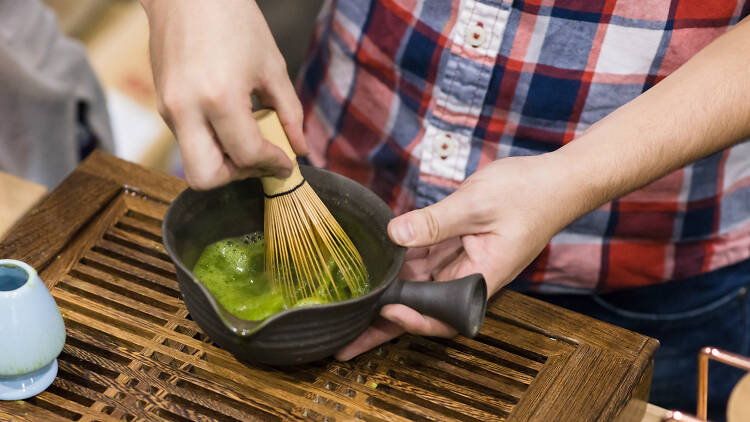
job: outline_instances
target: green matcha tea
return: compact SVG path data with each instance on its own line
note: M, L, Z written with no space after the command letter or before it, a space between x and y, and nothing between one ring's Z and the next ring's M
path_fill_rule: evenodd
M261 320L288 308L282 295L274 289L269 276L264 270L265 254L265 246L262 233L258 232L247 235L220 240L207 246L201 254L193 270L197 277L229 312L240 318L248 320ZM325 281L315 296L297 300L293 307L318 304L330 303L332 297L344 300L364 294L369 288L368 283L362 283L363 287L361 291L351 292L344 280L342 273L333 261L329 260L328 267L333 279Z

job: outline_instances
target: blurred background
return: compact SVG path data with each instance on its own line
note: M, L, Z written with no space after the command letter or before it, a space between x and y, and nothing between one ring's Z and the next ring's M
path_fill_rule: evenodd
M148 50L148 25L145 13L137 0L44 0L56 12L61 30L67 35L82 42L88 52L91 63L105 91L114 135L116 155L130 161L179 176L183 174L177 147L174 138L157 111ZM290 75L293 81L304 59L317 14L324 0L256 0L267 20L279 47L286 60Z

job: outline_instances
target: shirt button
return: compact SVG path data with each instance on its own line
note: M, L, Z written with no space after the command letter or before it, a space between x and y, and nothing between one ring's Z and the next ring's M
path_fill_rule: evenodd
M446 159L454 153L456 142L450 133L445 133L441 136L437 137L436 141L432 144L436 155L442 160Z
M479 47L485 43L486 37L486 31L483 26L484 25L480 22L469 26L466 31L465 37L467 43L471 46L475 48Z

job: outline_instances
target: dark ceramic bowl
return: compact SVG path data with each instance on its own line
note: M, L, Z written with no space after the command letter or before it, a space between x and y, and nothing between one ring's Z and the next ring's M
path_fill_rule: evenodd
M163 226L164 245L175 266L182 295L191 316L201 329L219 345L232 353L240 360L277 365L298 364L317 360L330 355L354 339L368 327L383 305L391 303L403 303L426 314L445 321L467 336L474 336L481 326L486 306L486 287L483 277L477 274L453 281L437 283L419 283L404 281L397 278L404 259L405 249L392 243L387 236L386 225L393 216L387 205L371 191L350 179L327 171L301 165L302 174L352 239L362 256L370 276L371 291L363 296L336 303L302 307L284 311L260 321L243 320L229 313L191 272L204 247L218 240L263 230L264 197L260 181L256 179L238 181L217 189L201 192L188 189L180 194L168 209Z

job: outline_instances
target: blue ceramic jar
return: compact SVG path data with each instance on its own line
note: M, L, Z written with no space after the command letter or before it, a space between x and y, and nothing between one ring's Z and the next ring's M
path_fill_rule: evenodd
M16 260L2 259L0 263L0 400L17 400L27 398L40 393L51 384L57 373L57 358L63 347L65 340L65 329L61 314L53 298L35 270L27 264Z

